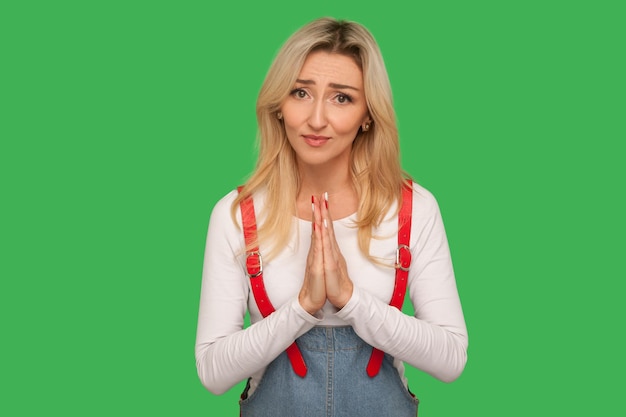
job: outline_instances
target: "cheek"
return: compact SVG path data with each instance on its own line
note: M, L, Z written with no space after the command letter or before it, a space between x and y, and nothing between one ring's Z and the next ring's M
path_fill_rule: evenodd
M294 106L284 105L282 108L283 118L283 122L286 129L292 129L296 128L300 126L305 122L306 118L304 112L300 111Z
M287 134L288 139L292 139L297 133L299 129L299 125L296 121L291 118L286 117L284 116L283 122L286 134Z
M288 142L293 146L295 145L301 130L301 125L295 120L284 115L283 118L283 122L285 133L287 137Z
M332 123L335 131L340 134L351 134L356 133L361 124L361 119L359 115L351 114L349 115L340 115L333 120Z

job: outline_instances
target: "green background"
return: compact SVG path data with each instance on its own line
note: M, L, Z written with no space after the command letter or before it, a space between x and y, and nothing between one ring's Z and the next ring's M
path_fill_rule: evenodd
M608 415L621 404L625 368L623 346L624 157L625 121L624 9L619 1L366 1L301 2L99 1L2 2L0 9L0 232L1 414L9 416L68 415L237 416L240 385L221 397L205 391L195 373L194 346L205 232L214 202L247 178L255 161L255 99L276 50L291 33L310 20L325 15L359 21L371 30L381 46L391 79L399 123L404 168L437 196L446 224L470 337L469 360L464 374L453 384L444 384L412 368L408 370L411 386L421 399L420 416Z

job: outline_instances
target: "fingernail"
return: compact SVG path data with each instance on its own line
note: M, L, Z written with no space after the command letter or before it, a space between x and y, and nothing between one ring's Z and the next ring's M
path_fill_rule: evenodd
M328 194L326 191L324 194L325 205L328 210Z
M312 209L312 212L316 212L315 211L314 196L312 196L311 199L312 203L311 205Z
M313 228L314 232L316 230L316 226L314 221L313 223Z
M325 228L328 228L327 220L325 219L323 219L323 223Z

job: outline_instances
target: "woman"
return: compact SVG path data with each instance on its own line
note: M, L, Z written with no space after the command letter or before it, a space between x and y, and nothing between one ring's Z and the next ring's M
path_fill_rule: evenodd
M406 178L399 164L398 136L389 82L380 52L370 33L359 24L322 18L306 25L288 39L272 64L258 97L257 114L260 131L260 150L257 166L247 184L218 201L211 216L206 247L196 349L197 368L201 381L212 393L221 394L245 378L249 381L241 401L241 416L416 416L418 400L410 393L404 373L404 361L448 383L458 377L466 364L467 334L439 209L431 193ZM406 285L415 311L414 318L400 312ZM243 330L245 311L249 311L252 325Z

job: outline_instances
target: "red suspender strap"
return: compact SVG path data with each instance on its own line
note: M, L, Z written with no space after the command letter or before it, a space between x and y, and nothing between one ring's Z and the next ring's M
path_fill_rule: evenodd
M275 311L275 309L270 301L265 288L263 278L263 270L262 259L257 242L257 233L255 212L252 197L248 197L240 203L244 236L246 247L246 264L247 274L250 280L253 295L256 303L263 317L267 317ZM298 376L303 377L307 374L306 364L297 345L294 341L286 350L294 371ZM238 187L238 191L241 192L242 187Z
M402 194L402 204L398 216L398 247L396 253L396 261L395 266L396 270L394 291L390 303L390 305L401 310L406 292L408 277L408 273L411 262L410 240L412 208L412 183L403 187ZM366 370L369 377L373 377L377 375L381 367L384 356L384 352L374 347Z

